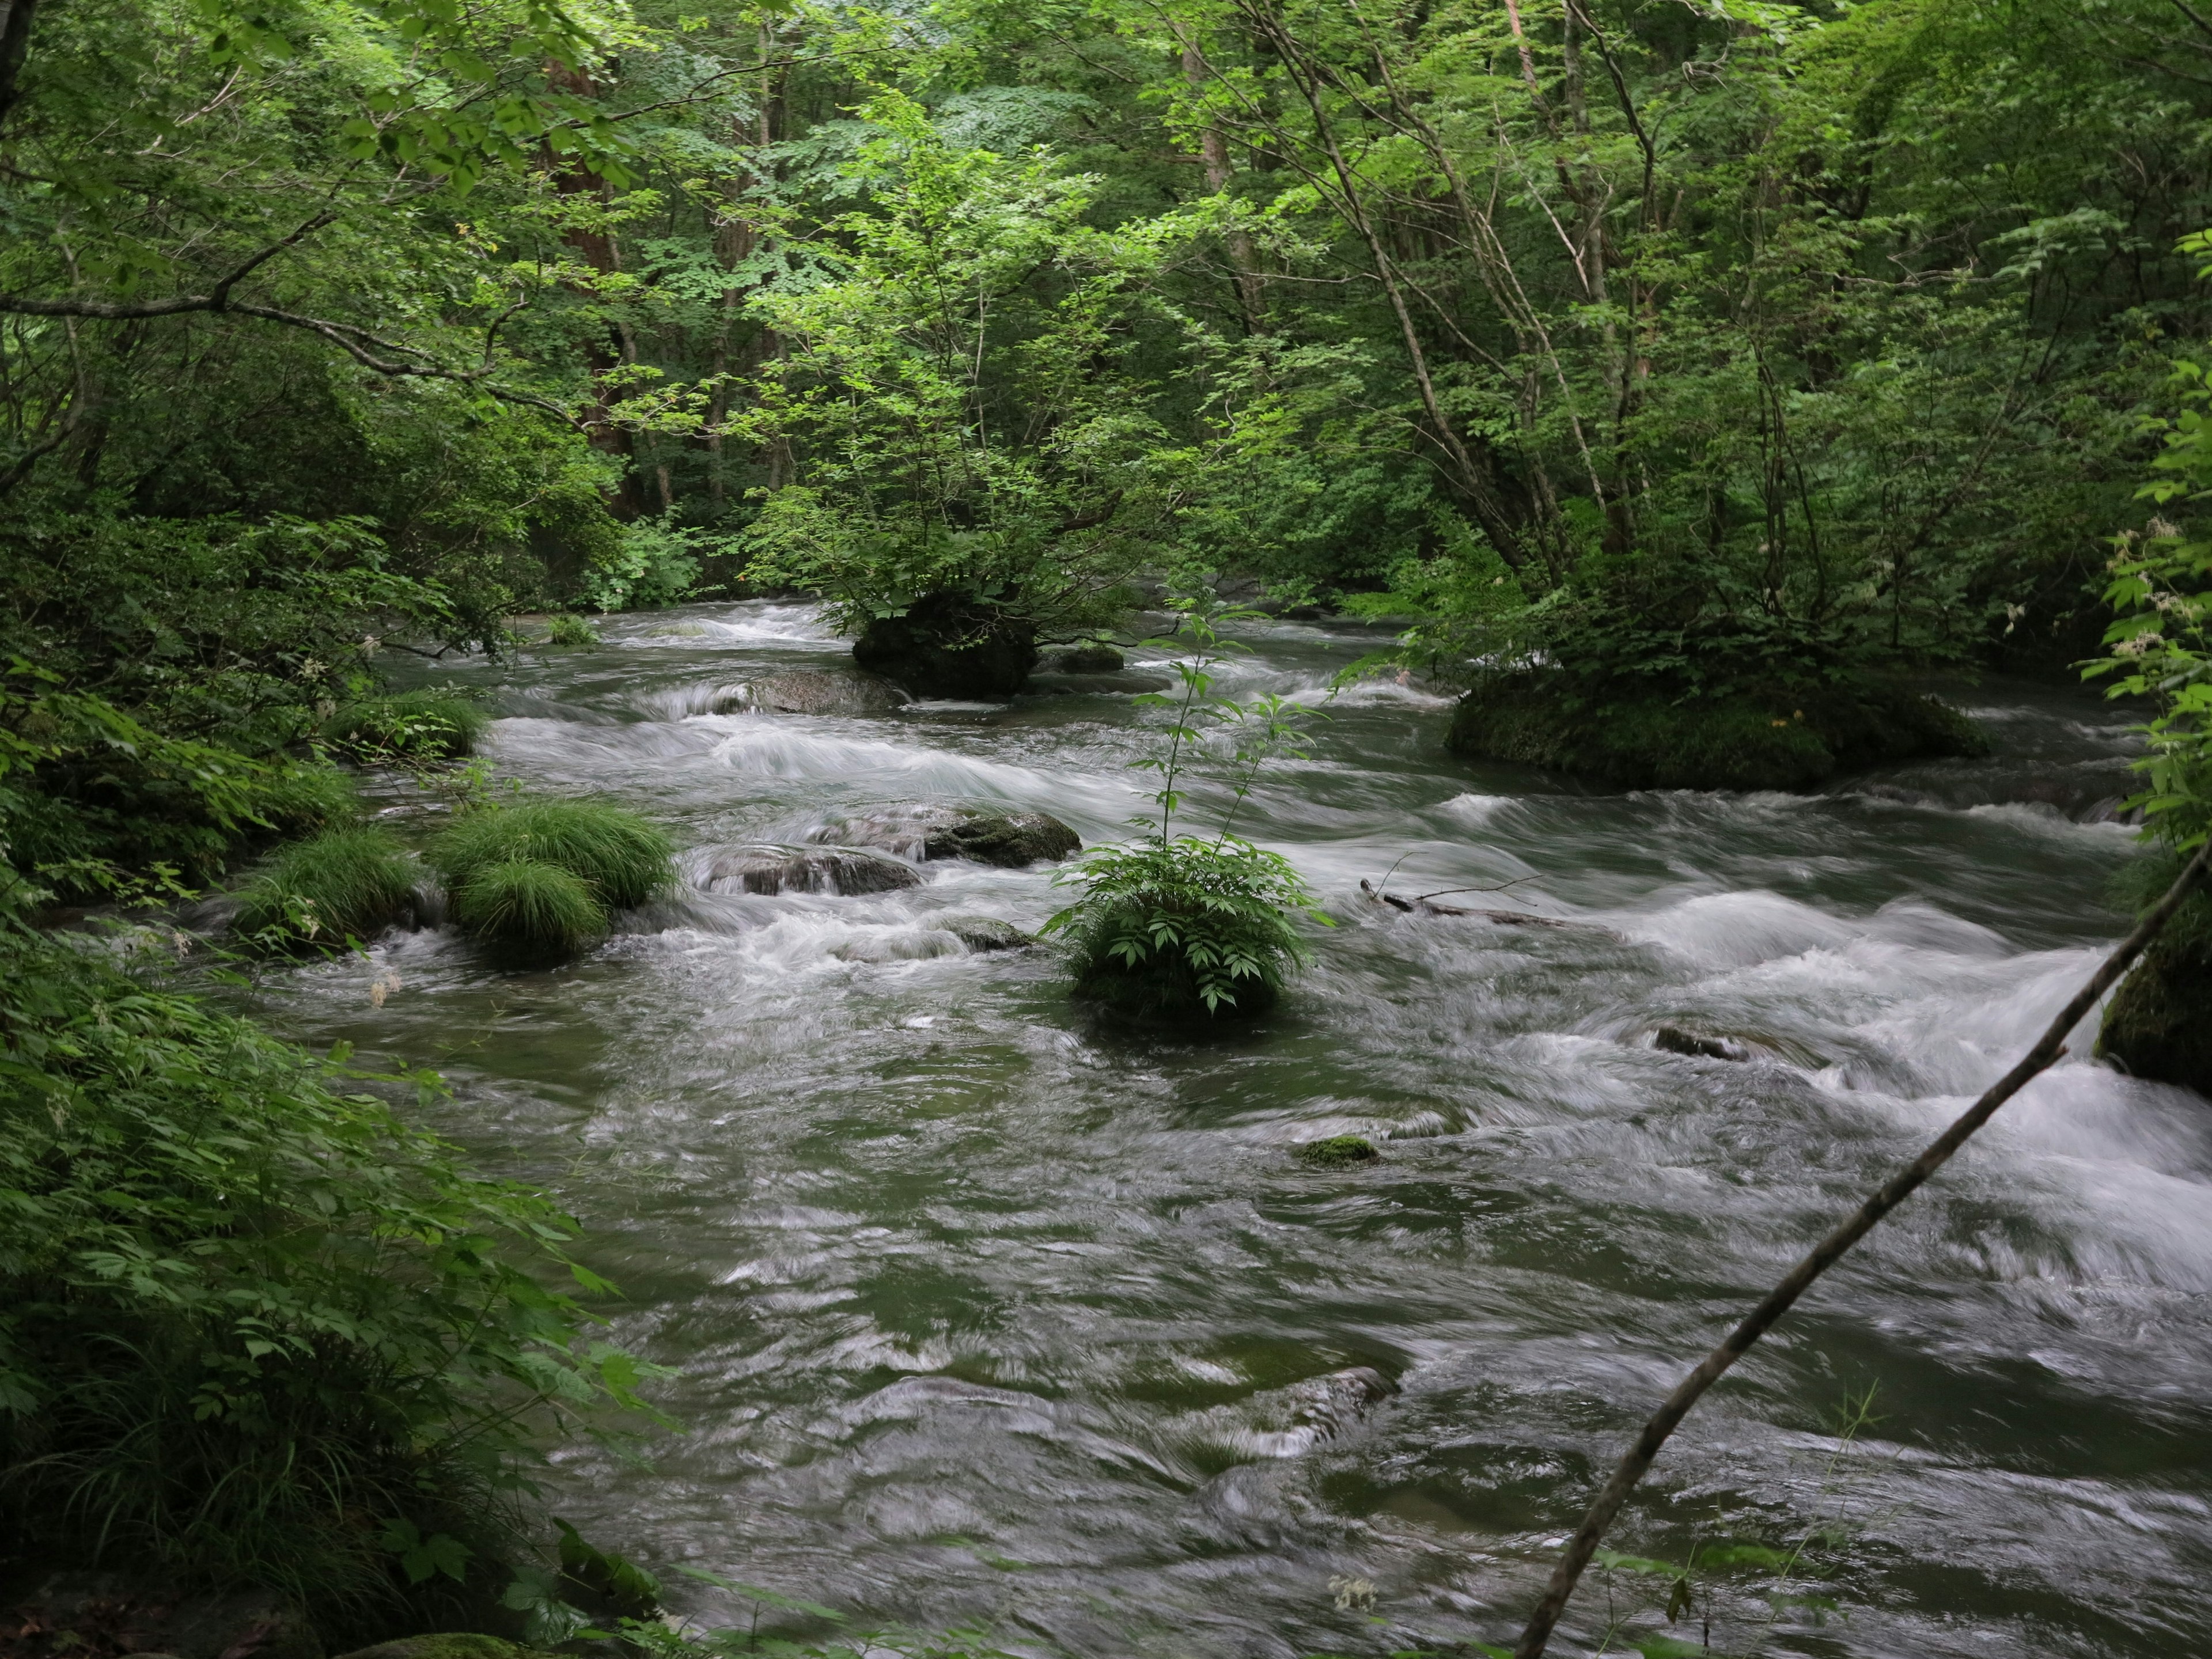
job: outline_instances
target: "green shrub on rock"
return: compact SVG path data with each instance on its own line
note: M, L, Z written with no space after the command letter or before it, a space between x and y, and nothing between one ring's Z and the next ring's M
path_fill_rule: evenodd
M413 863L389 833L374 827L332 830L283 848L261 874L244 889L234 926L240 934L279 947L368 938L396 921L411 904L415 878Z
M1161 774L1158 817L1138 820L1146 832L1133 843L1097 848L1055 879L1081 885L1079 899L1048 921L1042 932L1064 933L1076 947L1075 996L1140 1021L1203 1023L1257 1015L1273 1005L1290 971L1309 958L1293 916L1303 915L1328 926L1290 862L1229 833L1265 759L1295 749L1297 718L1279 697L1243 705L1212 695L1210 666L1236 646L1220 638L1217 624L1257 613L1189 605L1173 638L1146 642L1184 652L1175 666L1184 684L1181 697L1147 696L1136 702L1174 711L1164 750L1133 763ZM1187 774L1198 768L1206 733L1192 722L1208 718L1217 733L1242 734L1227 775L1231 804L1212 839L1170 833Z
M356 702L338 709L321 726L322 738L364 757L423 760L458 757L472 753L491 717L480 704L455 693L424 689Z
M1310 897L1287 860L1231 836L1212 842L1188 836L1098 849L1079 866L1085 891L1076 903L1048 920L1044 931L1066 934L1078 951L1076 994L1136 1018L1160 1020L1256 1016L1274 1004L1289 970L1307 960L1307 949L1291 916L1310 910Z
M1455 712L1447 745L1461 755L1537 765L1632 787L1808 790L1841 774L1890 762L1985 754L1989 744L1968 718L1936 699L1871 679L1770 696L1676 696L1664 684L1624 681L1598 690L1550 670L1486 677L1465 695Z

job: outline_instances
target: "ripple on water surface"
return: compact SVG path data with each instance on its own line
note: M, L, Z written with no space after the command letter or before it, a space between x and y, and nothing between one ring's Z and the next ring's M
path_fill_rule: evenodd
M580 1449L559 1460L559 1511L656 1566L684 1563L838 1605L862 1621L987 1622L1023 1652L1291 1656L1507 1638L1596 1476L1678 1374L1838 1212L2005 1066L2078 983L2118 926L2100 895L2130 842L2096 803L2126 750L2122 724L2087 698L1982 689L1998 757L1859 781L1823 796L1598 793L1442 754L1443 701L1387 682L1337 699L1309 761L1267 779L1239 826L1297 861L1340 925L1316 934L1316 966L1259 1029L1201 1048L1090 1028L1067 1007L1050 951L976 953L941 923L983 914L1035 929L1064 898L1047 871L924 864L921 886L860 896L692 893L641 914L590 959L557 974L499 973L444 933L395 936L358 960L273 976L265 1001L293 1030L446 1069L459 1091L440 1123L493 1167L548 1182L587 1219L591 1261L624 1285L619 1334L682 1371L650 1473ZM1680 1559L1699 1540L1815 1541L1789 1593L1834 1597L1847 1621L1724 1592L1717 1648L1842 1655L2175 1655L2212 1626L2212 1485L2203 1378L2212 1373L2212 1157L2203 1102L2072 1060L2035 1085L1699 1408L1623 1527L1622 1547ZM763 603L610 619L604 647L528 657L501 689L495 763L543 788L610 791L667 820L689 846L799 842L856 806L945 797L1052 811L1096 841L1143 805L1127 765L1158 714L1097 695L836 719L714 712L749 675L842 659L808 607ZM1319 702L1334 671L1375 643L1351 629L1261 628L1237 686ZM1494 889L1443 902L1529 912L1563 927L1396 913L1359 899L1386 872L1395 893ZM1380 1163L1316 1170L1294 1148L1340 1133L1377 1141ZM1661 1049L1662 1026L1729 1041L1739 1061ZM1874 1419L1839 1438L1834 1410L1872 1384ZM1331 1584L1370 1581L1378 1628Z

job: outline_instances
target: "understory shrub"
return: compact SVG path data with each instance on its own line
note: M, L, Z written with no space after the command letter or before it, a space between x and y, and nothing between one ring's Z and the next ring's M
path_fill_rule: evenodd
M338 709L321 726L321 737L365 758L440 759L471 755L491 717L480 704L458 693L429 688L357 701Z
M425 857L443 879L461 926L505 942L569 951L605 931L607 910L639 905L666 891L675 881L672 842L660 829L628 810L593 802L548 801L483 806L458 820L433 841Z
M640 1364L588 1335L594 1321L574 1296L611 1290L563 1254L574 1224L540 1193L475 1176L446 1144L408 1127L351 1073L191 999L132 979L105 952L9 924L0 937L0 1532L20 1565L115 1566L191 1586L256 1585L302 1602L328 1638L484 1617L505 1587L535 1443L611 1409L641 1409Z
M388 831L369 826L330 830L281 848L263 872L244 888L234 926L238 933L278 948L368 939L398 920L411 904L415 877L413 863Z

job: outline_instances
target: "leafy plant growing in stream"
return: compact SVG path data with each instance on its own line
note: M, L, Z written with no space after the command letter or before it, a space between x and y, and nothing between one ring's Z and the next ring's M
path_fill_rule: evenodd
M1044 932L1065 933L1077 948L1076 995L1139 1018L1203 1021L1256 1015L1273 1004L1288 975L1309 958L1294 917L1303 915L1329 926L1288 860L1231 833L1262 765L1270 757L1300 753L1298 712L1273 693L1246 703L1216 695L1213 666L1240 646L1220 635L1221 623L1255 617L1259 613L1194 604L1186 608L1174 635L1146 643L1182 653L1175 661L1181 695L1150 694L1136 701L1174 711L1163 748L1131 763L1159 775L1161 785L1151 796L1159 811L1133 821L1146 832L1133 842L1097 848L1055 879L1081 887L1079 897L1046 922ZM1212 837L1175 833L1187 779L1202 765L1208 738L1237 735L1226 771L1230 800Z

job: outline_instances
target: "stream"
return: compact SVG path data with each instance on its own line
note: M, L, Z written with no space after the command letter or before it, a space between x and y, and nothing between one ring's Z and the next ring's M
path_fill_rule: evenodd
M2126 787L2127 718L2086 691L1992 681L1960 694L1999 744L1994 759L1899 768L1815 795L1607 793L1445 754L1446 700L1386 678L1337 695L1305 757L1267 771L1237 828L1296 862L1336 926L1311 930L1316 963L1254 1027L1201 1042L1099 1027L1068 1003L1058 949L973 953L932 919L989 915L1033 930L1066 899L1051 871L930 861L919 888L857 896L690 892L641 913L574 966L518 973L443 929L391 935L360 957L270 970L254 1006L284 1034L443 1071L457 1091L430 1119L487 1169L550 1187L586 1224L585 1260L622 1285L614 1338L682 1372L658 1396L682 1431L647 1435L648 1467L585 1443L559 1455L547 1480L555 1512L663 1575L678 1607L742 1626L751 1611L674 1573L679 1564L835 1607L857 1628L979 1626L1021 1655L1279 1659L1510 1639L1592 1491L1659 1398L1813 1240L2012 1062L2124 929L2106 886L2135 844L2109 805ZM1674 1561L1734 1543L1797 1552L1790 1571L1724 1566L1670 1634L1724 1653L2013 1658L2194 1654L2212 1632L2212 1115L2201 1098L2074 1058L2046 1075L1824 1283L1691 1417L1623 1519L1614 1547ZM546 793L600 793L654 816L688 848L805 839L859 806L949 799L1048 811L1092 842L1121 836L1150 784L1129 768L1164 717L1110 693L919 705L875 719L707 712L747 677L850 660L809 607L751 601L601 619L603 646L414 670L493 689L495 769ZM1224 689L1322 704L1331 677L1384 637L1348 623L1255 625ZM1620 1569L1587 1579L1555 1654L1665 1633L1666 1580ZM1515 884L1456 902L1535 912L1564 928L1398 913L1360 896L1395 866L1394 892ZM1293 1149L1342 1133L1375 1140L1378 1163L1320 1170ZM1662 1024L1745 1044L1740 1063L1654 1047ZM378 805L420 811L411 784L377 779Z

